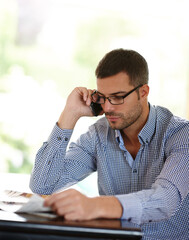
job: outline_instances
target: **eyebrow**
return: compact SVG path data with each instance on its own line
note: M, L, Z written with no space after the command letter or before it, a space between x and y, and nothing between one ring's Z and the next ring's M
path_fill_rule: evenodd
M115 95L120 94L126 94L128 92L123 91L119 91L117 92L108 94L113 96ZM98 93L103 96L105 95L99 92L98 90L97 93Z

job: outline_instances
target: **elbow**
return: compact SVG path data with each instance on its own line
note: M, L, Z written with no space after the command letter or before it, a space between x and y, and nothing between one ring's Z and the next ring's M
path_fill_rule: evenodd
M29 187L33 193L41 195L48 195L52 194L54 189L53 186L48 186L44 184L41 181L40 183L40 179L38 179L34 178L31 174L29 185Z

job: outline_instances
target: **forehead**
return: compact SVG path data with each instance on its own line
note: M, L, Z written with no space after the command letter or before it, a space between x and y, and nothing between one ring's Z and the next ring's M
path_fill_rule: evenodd
M130 84L129 77L125 72L121 72L117 74L109 77L98 79L97 80L97 91L104 94L104 95L113 93L122 91L122 92L126 91L125 92L129 91L132 87Z

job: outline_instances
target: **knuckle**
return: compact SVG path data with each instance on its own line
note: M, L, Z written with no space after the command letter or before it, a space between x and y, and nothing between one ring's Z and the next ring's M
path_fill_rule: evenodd
M58 208L56 212L59 216L63 216L64 214L64 213L63 209L59 208Z

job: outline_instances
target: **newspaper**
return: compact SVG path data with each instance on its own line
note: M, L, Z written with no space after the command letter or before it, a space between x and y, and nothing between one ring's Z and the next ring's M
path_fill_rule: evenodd
M44 202L44 196L41 196L36 194L24 193L12 191L7 190L0 193L0 210L17 213L26 213L38 215L48 217L56 217L56 216L49 207L45 207L43 206Z

